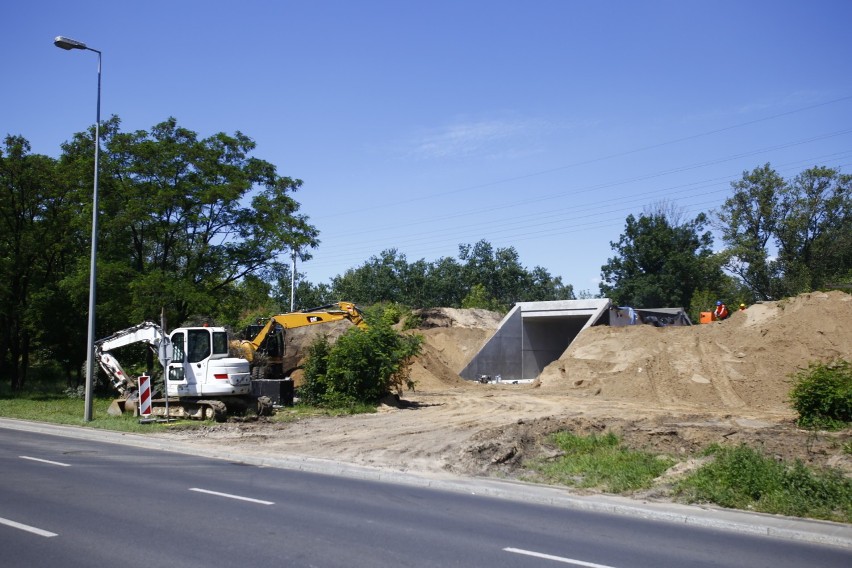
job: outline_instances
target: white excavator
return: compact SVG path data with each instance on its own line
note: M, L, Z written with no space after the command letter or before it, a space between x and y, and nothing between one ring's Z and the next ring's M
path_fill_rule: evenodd
M128 376L116 357L115 350L136 343L146 344L159 360L164 370L165 397L153 397L151 410L154 416L223 421L231 414L253 409L261 416L272 412L272 401L267 397L253 397L249 362L245 359L230 356L227 331L220 327L195 327L177 328L167 335L159 325L151 322L144 322L95 342L95 358L121 396L113 402L108 411L112 416L128 412L138 416L138 379Z

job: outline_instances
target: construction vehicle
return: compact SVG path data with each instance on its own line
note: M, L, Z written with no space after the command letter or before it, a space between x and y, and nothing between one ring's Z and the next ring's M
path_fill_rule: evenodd
M361 311L354 303L342 301L310 309L271 316L267 321L248 326L243 333L244 339L234 342L234 347L240 355L249 361L252 380L281 380L286 378L292 370L284 367L284 357L286 349L285 340L286 330L289 329L347 320L361 329L368 328Z
M138 414L138 380L127 375L115 355L115 350L133 344L146 344L152 354L156 355L164 369L165 397L154 397L152 401L152 415L159 416L224 421L228 414L254 408L259 415L271 414L273 404L268 398L253 396L249 364L247 360L230 356L227 332L223 327L195 327L177 328L167 335L159 325L151 322L144 322L95 342L95 358L121 396L113 402L108 411L111 415L119 415L124 412Z

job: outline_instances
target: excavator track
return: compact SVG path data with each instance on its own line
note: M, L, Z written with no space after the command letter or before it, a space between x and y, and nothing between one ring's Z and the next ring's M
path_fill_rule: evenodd
M255 397L236 397L227 404L220 400L211 399L193 400L186 400L170 399L168 406L168 416L172 418L199 420L208 420L218 422L225 422L230 412L238 413L254 410L258 416L271 416L274 412L273 400L266 396ZM139 417L138 399L131 398L115 399L107 412L113 416L119 416L126 412ZM152 416L167 417L165 399L153 399L152 404Z
M152 416L186 419L203 420L211 420L217 422L226 422L228 411L226 404L219 400L186 400L170 399L167 406L165 399L152 399ZM114 400L108 411L109 415L118 416L125 412L131 413L135 416L139 416L138 400L131 398Z
M227 408L224 402L217 400L199 400L194 403L200 407L202 416L204 420L212 420L216 422L225 422L227 418Z

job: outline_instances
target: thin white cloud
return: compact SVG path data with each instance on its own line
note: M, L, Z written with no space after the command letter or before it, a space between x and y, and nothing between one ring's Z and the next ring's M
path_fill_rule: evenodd
M421 159L465 158L476 157L495 159L527 155L541 151L543 134L553 129L547 122L539 119L514 120L498 119L461 121L429 131L415 138L405 145L405 155L410 158Z
M702 112L683 116L681 120L684 123L715 121L732 121L757 114L777 113L781 116L801 110L806 110L815 105L831 104L831 97L839 96L835 93L813 90L800 90L757 100L747 101L735 106L712 109Z

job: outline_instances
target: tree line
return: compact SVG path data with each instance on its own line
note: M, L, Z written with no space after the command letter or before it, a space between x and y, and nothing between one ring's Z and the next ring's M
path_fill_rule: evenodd
M331 279L330 284L303 282L298 283L296 296L302 306L319 305L342 298L356 298L359 303L366 305L388 303L416 307L482 308L506 312L515 302L568 299L574 299L573 286L564 284L560 276L553 276L545 269L539 266L529 269L523 266L515 247L495 248L487 240L480 240L476 244L460 244L458 258L443 257L431 262L421 259L410 263L397 249L389 249ZM289 272L281 281L289 284Z
M148 318L157 321L163 309L170 324L177 326L195 316L234 317L241 308L239 290L243 279L266 272L283 251L296 247L304 251L316 246L318 231L308 223L293 195L302 181L279 175L273 164L250 156L256 144L240 132L202 137L170 118L147 131L123 132L116 116L101 126L97 300L97 337L102 337ZM22 389L32 361L50 362L59 367L69 383L79 383L85 354L94 157L94 131L93 127L62 144L60 158L32 154L29 142L21 136L7 136L0 152L0 294L0 375L9 379L12 390Z
M240 132L201 137L171 118L148 129L125 133L115 115L101 125L96 336L101 337L145 320L158 320L162 309L170 327L208 322L239 328L259 317L288 311L294 275L298 310L346 299L363 305L398 304L413 307L477 307L506 312L517 301L574 299L574 289L542 267L525 267L514 247L496 248L486 241L459 245L457 257L410 261L396 249L387 249L324 283L311 283L285 263L294 251L303 262L309 260L320 236L295 197L303 181L279 174L273 164L254 156L255 142ZM828 168L811 168L788 182L766 165L744 174L721 209L686 220L672 207L660 206L627 219L623 235L611 244L615 253L602 267L600 295L634 307L695 306L718 296L737 301L768 299L851 279L850 176ZM58 159L33 153L25 137L7 135L0 150L0 374L13 390L23 389L31 365L48 366L71 386L80 385L85 358L94 145L94 127L63 144ZM713 252L712 222L726 245L721 252Z
M102 337L145 320L158 321L162 310L170 327L208 322L238 328L257 317L289 311L290 267L283 261L295 250L303 262L310 259L319 234L294 197L303 181L278 174L274 165L252 155L256 144L242 133L217 133L204 139L171 118L148 129L125 133L115 115L101 125L96 336ZM85 360L94 160L94 127L62 144L59 159L31 153L30 143L22 136L7 135L0 147L0 342L0 376L15 391L23 388L32 363L49 364L72 386L80 384ZM388 250L322 285L299 280L299 308L306 308L350 298L363 304L398 303L413 306L477 306L505 310L516 300L573 298L572 289L542 268L525 269L513 248L502 249L483 241L460 247L459 257L410 263L397 250Z
M791 179L784 179L768 164L742 173L742 178L732 183L732 194L718 210L699 214L693 219L685 219L679 210L664 203L645 211L637 217L629 215L620 240L610 243L615 253L602 267L600 293L619 304L644 308L670 306L687 308L694 318L701 311L711 310L717 299L732 305L779 299L804 292L828 288L852 289L852 176L832 168L817 166L805 170ZM721 236L723 247L715 252L711 227Z

